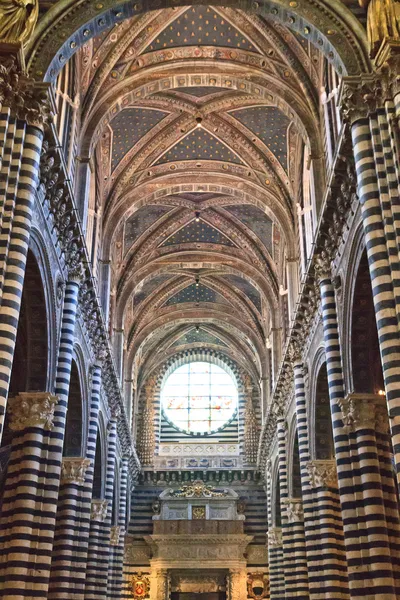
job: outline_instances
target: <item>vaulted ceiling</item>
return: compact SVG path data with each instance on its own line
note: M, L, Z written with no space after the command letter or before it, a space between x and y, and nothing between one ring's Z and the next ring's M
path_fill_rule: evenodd
M181 349L204 346L220 349L259 378L266 374L268 340L272 330L285 327L285 296L278 291L285 287L284 258L298 256L296 237L297 205L301 183L304 146L317 157L322 151L318 92L322 61L320 53L304 39L278 24L233 8L190 6L153 11L122 22L87 43L77 56L83 99L82 114L83 141L82 154L97 162L97 203L102 206L103 236L102 260L110 261L112 274L110 328L124 331L127 369L139 380L162 359Z

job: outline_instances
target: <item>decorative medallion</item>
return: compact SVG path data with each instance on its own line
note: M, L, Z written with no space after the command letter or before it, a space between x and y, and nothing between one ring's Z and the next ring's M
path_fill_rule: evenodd
M192 508L192 516L193 520L198 520L205 519L206 517L206 507L204 506L196 506Z
M150 585L150 581L148 577L144 575L143 575L141 571L133 575L131 581L131 590L132 594L135 599L143 599L149 597Z
M247 596L256 600L260 600L265 598L269 596L269 578L267 573L248 573L247 578Z

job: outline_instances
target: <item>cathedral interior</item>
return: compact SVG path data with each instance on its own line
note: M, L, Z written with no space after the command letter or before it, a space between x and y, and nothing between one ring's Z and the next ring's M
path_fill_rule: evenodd
M400 5L393 0L192 0L120 0L0 0L0 599L9 600L400 600Z

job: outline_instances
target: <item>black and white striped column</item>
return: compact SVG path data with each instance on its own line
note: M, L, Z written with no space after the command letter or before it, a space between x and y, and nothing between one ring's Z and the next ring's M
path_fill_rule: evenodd
M4 491L0 520L1 542L0 588L2 599L14 600L18 589L18 595L28 598L47 599L58 494L58 481L59 475L57 466L53 466L53 459L57 460L58 448L54 449L51 436L55 409L58 398L47 392L30 392L21 394L9 400L10 428L14 431Z
M311 461L309 431L304 378L303 373L303 364L299 358L294 358L294 378L301 481L304 513L304 523L310 599L315 600L329 599L348 600L349 596L346 558L345 554L343 528L338 490L336 467L335 461Z
M109 580L108 584L109 594L109 598L119 599L121 595L123 580L123 566L125 538L125 529L127 505L128 483L128 458L124 457L122 460L120 483L120 492L118 512L118 524L112 528L110 541L112 543L109 567Z
M3 126L9 116L1 169L0 196L1 218L0 243L0 441L2 436L5 412L17 332L32 219L34 198L38 183L40 156L43 138L42 128L27 124L26 122L11 118L7 109L6 114L3 110L1 119Z

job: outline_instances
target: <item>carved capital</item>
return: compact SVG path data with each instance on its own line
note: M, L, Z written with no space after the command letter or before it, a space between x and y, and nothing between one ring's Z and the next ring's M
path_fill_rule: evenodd
M52 395L48 392L21 392L18 396L8 399L8 405L10 412L10 428L14 431L21 431L30 427L39 427L50 431L53 427L54 410L59 398Z
M84 483L86 471L90 463L90 459L80 458L66 457L62 459L61 472L61 483L69 483L78 485L82 485Z
M282 530L281 528L273 527L275 528L270 528L268 531L268 544L269 548L274 548L281 547L282 545Z
M324 247L316 257L314 264L314 269L315 277L319 285L325 280L331 280L331 258L327 250Z
M303 504L301 499L297 498L290 498L284 501L284 503L286 506L286 513L289 524L290 523L302 522L304 519Z
M118 545L120 541L120 537L124 532L122 527L120 526L112 526L110 532L110 545L112 546L116 546Z
M104 499L102 500L92 500L91 505L91 520L96 521L102 522L106 520L109 501Z
M388 427L388 415L385 396L370 394L349 394L346 398L338 401L342 414L342 419L347 433L354 432L365 429L379 430L384 431L385 421Z
M383 105L382 99L384 86L381 78L376 74L365 74L356 76L346 77L342 79L339 96L339 105L343 121L353 124L358 120L366 118Z
M4 106L9 107L12 113L16 118L27 121L29 124L41 127L52 119L53 112L55 114L55 106L50 84L36 82L31 78L27 76L18 60L15 45L9 44L3 44L0 53L0 103Z
M317 488L324 487L337 489L338 485L337 471L336 466L336 461L334 460L314 460L307 463L307 469L311 488Z
M68 281L70 281L75 283L80 284L85 280L85 272L82 264L80 263L76 263L78 264L71 264L71 265L68 270Z

